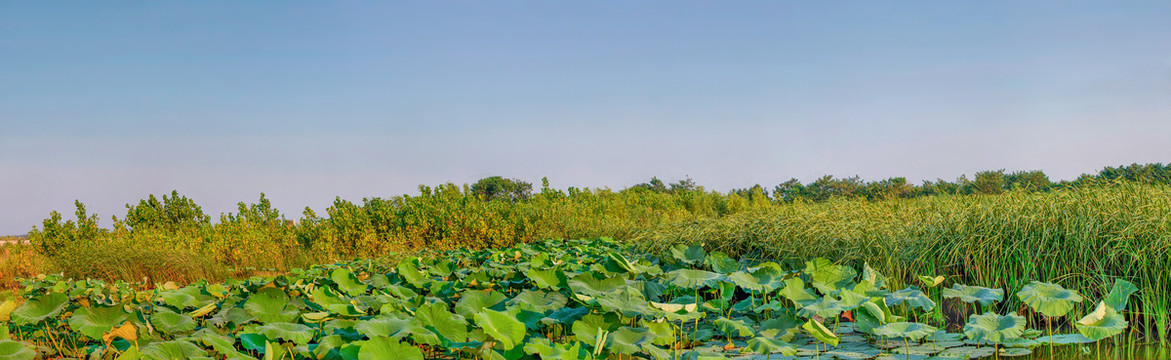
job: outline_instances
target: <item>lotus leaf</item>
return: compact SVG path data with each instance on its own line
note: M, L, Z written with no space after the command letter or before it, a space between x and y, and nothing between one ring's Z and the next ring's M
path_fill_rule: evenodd
M935 307L935 303L920 290L912 288L907 288L886 295L884 299L887 305L896 306L904 303L910 308L916 308L925 311L930 311Z
M1017 294L1018 298L1036 311L1050 317L1057 317L1066 315L1073 307L1073 303L1078 303L1082 301L1082 297L1074 291L1068 290L1057 284L1051 283L1033 281L1029 284L1024 286Z
M15 301L7 300L0 303L0 323L7 322L11 319L10 314L15 310L17 305Z
M247 311L261 322L265 323L274 322L289 322L296 318L299 314L298 309L290 303L288 295L284 291L270 287L262 289L255 294L248 298L243 307Z
M498 305L509 299L501 293L494 291L481 291L467 290L460 294L460 299L455 306L455 312L466 318L471 318L482 310L488 308L496 309Z
M207 352L196 345L187 341L178 340L172 341L152 343L142 348L142 355L144 359L161 360L185 360L197 357L209 356Z
M757 337L747 341L747 348L757 353L763 354L780 353L785 356L794 356L797 352L796 347L783 341L765 337Z
M0 339L0 360L31 360L35 358L36 354L32 347L23 343L7 339Z
M62 293L49 293L30 299L11 313L11 319L16 325L36 324L48 318L57 316L65 309L68 304L68 299L66 295Z
M541 289L556 290L566 288L568 288L568 279L564 272L559 269L549 269L541 270L533 268L529 270L526 274L536 287Z
M810 319L801 327L804 329L814 338L830 346L837 346L840 339L829 329L825 327L822 323L812 319Z
M99 341L105 333L127 320L129 314L121 307L102 307L94 306L87 308L82 307L76 310L68 321L70 327L88 337Z
M485 309L474 315L475 323L494 339L500 342L506 350L514 348L521 343L525 336L525 325L514 317L508 313L495 311L489 309Z
M358 349L357 359L362 360L404 359L405 360L423 360L424 356L418 348L408 344L401 343L399 340L386 337L375 337L362 343Z
M805 289L805 285L804 281L797 277L784 280L784 287L780 290L779 294L784 297L790 300L799 306L803 307L813 303L819 300L819 298Z
M179 314L164 308L160 308L150 318L150 323L155 329L167 334L176 334L194 330L197 324L191 316L184 314Z
M670 247L670 252L675 259L685 264L694 265L702 262L706 256L706 253L703 249L702 245L697 244L697 245L686 246L681 244Z
M722 252L715 251L710 253L704 260L704 264L709 266L712 271L723 274L729 274L737 271L741 268L739 262L729 257L729 256Z
M622 327L617 330L607 335L606 348L615 353L631 355L639 351L643 348L644 343L649 344L654 340L654 334L650 333L648 328L640 328Z
M591 271L585 272L573 277L568 281L569 286L575 293L593 296L604 294L612 291L626 284L625 278L617 277L607 277L598 272Z
M405 280L416 288L422 289L431 280L428 273L420 270L416 264L418 259L405 259L400 261L397 267L397 273Z
M824 258L817 258L806 262L804 272L812 277L813 286L824 294L827 294L845 287L851 284L858 273L852 268L842 265L837 265Z
M1114 308L1108 305L1104 301L1099 303L1094 311L1077 321L1076 326L1079 333L1092 340L1096 341L1117 335L1123 332L1129 324L1123 316L1118 313Z
M350 296L357 296L363 294L367 291L368 286L360 281L353 275L351 271L345 268L336 268L331 274L330 279L337 285L340 290Z
M508 307L517 306L534 311L543 313L547 313L565 306L568 300L564 295L556 292L547 292L539 290L525 290L513 298L505 302ZM639 293L640 298L642 293Z
M895 323L890 323L874 329L874 334L880 336L897 337L906 338L912 340L918 340L935 333L939 329L925 324L910 322L897 322Z
M1006 341L1019 338L1025 329L1027 323L1024 317L1013 314L1003 316L991 312L979 315L974 314L969 317L969 321L964 327L964 334L969 338L975 341L987 341L995 343L1003 343Z
M979 302L982 306L987 306L995 302L1003 301L1004 295L1004 291L1000 289L994 289L976 286L971 286L959 284L955 284L950 288L944 288L942 295L945 298L954 298L966 303Z
M430 303L417 309L415 315L420 323L450 341L459 342L465 342L468 336L467 323L466 319L449 311L445 303Z
M1133 283L1119 278L1114 284L1111 290L1104 301L1105 301L1106 305L1117 311L1125 310L1130 295L1139 290Z
M270 340L279 340L290 341L299 345L308 344L314 337L314 329L304 325L292 323L270 323L259 327L255 331L266 336Z
M719 280L725 278L723 275L708 271L703 270L685 269L679 269L664 274L664 278L671 284L681 288L687 288L691 289L714 285Z

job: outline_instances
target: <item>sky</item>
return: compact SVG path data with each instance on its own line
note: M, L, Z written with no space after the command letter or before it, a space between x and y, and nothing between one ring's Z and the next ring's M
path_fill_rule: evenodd
M689 177L708 189L722 191L760 184L769 188L792 177L807 182L824 175L859 176L870 181L903 175L911 181L950 179L984 170L1043 170L1053 179L1069 179L1110 166L1171 161L1171 2L993 1L738 1L610 1L182 2L0 1L0 234L24 234L55 210L70 218L78 199L108 227L111 215L124 216L126 204L175 190L193 199L214 218L264 194L291 219L308 206L321 214L337 197L353 201L415 193L419 184L469 183L494 174L539 184L546 176L553 187L624 188L655 176L670 182Z

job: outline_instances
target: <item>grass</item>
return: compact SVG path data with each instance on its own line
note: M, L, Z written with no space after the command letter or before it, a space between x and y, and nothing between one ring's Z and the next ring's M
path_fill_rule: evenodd
M1165 275L1171 272L1171 190L1164 186L1123 185L1114 187L1056 191L1044 193L1009 192L1001 195L947 196L873 202L853 200L835 200L824 203L800 203L757 210L716 219L670 224L643 232L637 239L649 250L665 251L671 245L703 242L730 255L775 260L788 265L818 256L855 263L867 262L880 271L907 282L919 275L942 275L961 283L1004 289L1013 294L1031 280L1055 282L1095 299L1107 292L1114 279L1122 278L1134 282L1141 290L1129 316L1134 328L1167 342L1168 306L1171 302L1171 278ZM1015 298L1000 305L1003 311L1020 305ZM1082 315L1094 304L1083 303L1072 318Z

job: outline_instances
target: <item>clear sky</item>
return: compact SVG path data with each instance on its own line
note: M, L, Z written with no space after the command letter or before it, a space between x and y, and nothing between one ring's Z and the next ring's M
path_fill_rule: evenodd
M94 2L0 1L0 234L25 233L55 209L69 215L78 198L108 226L110 215L125 215L124 204L175 189L197 201L214 217L264 193L292 219L307 205L320 213L337 196L352 200L416 192L417 184L466 183L495 174L537 183L546 175L554 187L625 187L657 176L669 182L689 176L708 188L723 191L759 183L769 188L793 176L806 182L826 174L877 179L902 175L915 182L991 169L1043 170L1055 179L1067 179L1111 165L1171 161L1171 2L991 1L740 1L540 1L298 2L280 1Z

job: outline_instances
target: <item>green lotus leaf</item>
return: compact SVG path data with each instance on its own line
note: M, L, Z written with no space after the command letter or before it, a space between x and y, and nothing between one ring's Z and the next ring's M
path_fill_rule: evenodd
M597 341L600 335L618 328L617 322L611 322L601 315L593 314L582 316L582 319L574 322L571 327L573 333L577 340L593 347L598 347Z
M485 309L474 316L475 323L494 339L500 342L506 350L515 348L524 339L526 331L523 323L507 313Z
M269 288L265 288L248 298L243 308L251 314L256 317L258 321L265 323L274 322L290 322L296 318L299 314L299 310L289 302L288 294L278 288Z
M519 307L541 313L547 313L563 307L567 304L568 300L565 296L557 292L547 292L539 290L524 290L514 298L506 301L506 305L510 307Z
M1104 301L1110 307L1119 312L1126 309L1130 295L1139 290L1133 283L1119 278L1114 284L1111 290Z
M15 301L11 300L6 300L0 303L0 323L5 323L11 320L10 314L16 309L17 305Z
M825 296L816 302L803 307L798 311L798 315L809 319L815 315L828 319L836 318L845 309L839 305L838 301L829 296Z
M203 357L208 356L207 352L198 346L187 341L179 340L174 341L160 342L152 343L142 348L142 355L144 359L159 360L185 360L197 357Z
M649 344L654 340L654 334L650 333L648 328L638 328L622 327L617 330L610 333L606 336L606 348L614 353L630 355L640 351L643 347L644 343Z
M167 334L174 334L186 332L194 330L197 324L191 316L184 314L179 314L165 308L160 307L150 318L150 322L155 329Z
M0 360L33 360L36 356L32 346L5 338L0 340Z
M935 303L921 291L912 287L903 289L886 295L884 299L887 305L894 306L905 303L910 308L917 308L926 311L930 311L935 307Z
M1086 337L1095 341L1114 336L1123 332L1129 324L1123 316L1118 313L1115 309L1104 302L1098 302L1098 304L1094 311L1077 321L1076 325L1077 331Z
M820 341L831 346L837 346L840 340L831 330L825 327L822 323L812 319L810 319L802 326L811 336Z
M198 308L204 306L213 300L212 297L202 294L202 286L189 286L184 288L173 290L165 290L159 291L159 296L163 301L164 304L171 306L177 309L182 310L189 308Z
M765 354L780 353L784 356L794 356L797 352L797 348L787 342L765 337L756 337L747 341L747 348L759 354Z
M971 286L959 284L955 284L950 288L944 288L942 294L944 298L952 298L957 299L965 303L979 302L982 306L987 306L995 302L1003 301L1004 295L1004 291L1000 289L994 289L976 286Z
M918 276L918 280L925 286L923 287L931 288L935 287L943 283L947 279L943 276Z
M918 340L935 333L939 329L925 324L910 322L897 322L895 323L890 323L874 329L874 334L880 336L897 337L906 338L912 340Z
M864 263L862 275L862 281L867 281L874 285L876 289L883 289L886 285L886 277L879 273L871 267L868 263Z
M545 339L538 338L534 341L526 343L523 350L530 355L539 355L540 359L557 360L583 360L590 359L591 354L586 349L582 347L580 342L575 342L571 344L558 343L554 344Z
M467 321L463 316L457 315L449 311L446 303L441 303L437 302L424 305L420 307L416 310L415 317L424 327L428 327L450 341L457 342L466 342L468 337Z
M819 300L820 298L805 289L805 282L798 277L794 277L783 281L784 287L780 290L779 294L784 297L792 301L799 306L806 306Z
M494 308L509 298L504 295L495 291L484 291L468 290L461 293L460 299L455 306L455 312L466 318L471 318L485 308Z
M987 341L995 343L1003 343L1009 340L1020 338L1024 331L1027 323L1024 317L1013 314L1002 316L993 312L990 312L979 315L971 315L968 322L964 327L964 334L970 339L977 341Z
M314 288L310 295L311 300L315 303L322 306L326 310L333 314L345 316L361 316L366 314L358 311L350 299L344 298L330 287L326 286Z
M635 265L624 256L615 251L609 251L605 258L605 266L608 271L619 273L627 272L630 273L638 273L638 270Z
M433 275L441 278L445 278L450 276L455 270L454 265L456 264L450 260L443 259L429 264L428 268L428 272Z
M729 257L729 256L722 252L715 251L710 253L703 261L704 264L709 266L715 273L728 274L740 270L740 266L739 262Z
M894 316L884 304L879 303L885 301L880 298L876 302L874 301L863 303L854 313L856 329L861 332L873 334L873 329L894 321L892 321Z
M847 289L842 289L839 294L839 298L836 304L844 310L852 310L871 300L870 298L862 293Z
M398 274L405 280L416 288L421 289L425 288L427 284L432 280L427 272L419 270L418 266L416 264L417 260L412 258L400 261L396 268Z
M723 275L705 270L683 269L678 269L664 274L664 279L671 284L681 288L687 288L691 289L714 285L717 281L725 278Z
M729 279L738 286L753 291L767 293L779 288L782 284L784 273L772 267L762 267L750 273L744 272L736 272L729 275Z
M70 327L88 337L95 340L100 340L104 334L127 319L129 314L121 306L115 307L109 307L94 306L87 308L78 308L68 320Z
M612 291L626 284L626 280L621 277L607 277L600 273L593 271L587 271L573 277L568 281L569 287L577 294L582 294L592 296L604 294Z
M732 320L721 316L712 323L724 334L726 338L737 338L751 337L755 335L755 333L751 327L742 320Z
M315 333L314 329L304 325L292 323L269 323L256 328L255 331L266 336L270 340L278 340L291 341L299 345L308 344L313 338Z
M825 294L844 288L852 283L857 273L854 269L843 265L837 265L824 258L818 258L805 262L806 266L803 272L810 275L812 279L813 286Z
M420 349L409 344L403 343L396 339L385 337L375 337L362 343L359 348L357 356L357 360L376 360L393 359L416 360L423 360L424 357Z
M376 317L356 323L353 327L357 332L368 337L372 338L380 336L398 339L411 335L412 321L409 319L388 316L386 317Z
M540 269L532 268L525 273L535 287L542 289L556 290L566 288L569 286L567 277L563 271L559 269Z
M1050 317L1057 317L1066 315L1073 307L1074 303L1079 303L1083 300L1081 296L1075 292L1064 288L1057 284L1034 281L1029 284L1024 286L1017 294L1018 298L1027 305L1036 311Z
M759 331L760 335L781 340L786 342L791 341L800 331L802 323L796 317L789 314L781 313L776 315L773 319L765 320L760 323Z
M65 309L69 302L67 295L60 293L49 293L30 299L11 313L11 318L14 324L19 325L36 324L48 318L57 316Z
M642 297L642 294L637 289L627 286L616 291L596 299L600 307L605 311L618 313L625 317L632 318L637 316L650 314L656 312L651 309L648 301Z
M363 294L367 291L368 286L360 281L353 275L351 271L345 268L336 268L331 274L330 279L337 285L340 290L350 296L357 296Z
M685 264L694 265L702 262L706 256L706 253L703 249L702 245L696 245L686 246L682 244L678 244L671 247L670 252L675 259Z
M193 342L197 344L201 343L212 348L217 352L231 357L240 355L235 348L235 338L233 337L219 334L206 327L197 331L187 338L179 339Z
M222 308L219 312L208 319L207 322L213 325L221 326L229 322L236 325L242 325L257 319L256 317L243 308L233 306Z

